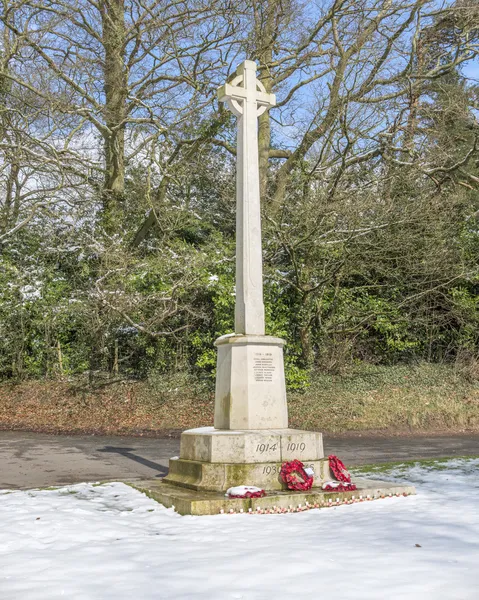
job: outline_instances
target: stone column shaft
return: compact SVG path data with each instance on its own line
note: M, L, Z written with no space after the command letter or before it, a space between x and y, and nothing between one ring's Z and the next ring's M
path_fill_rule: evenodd
M257 120L257 102L254 94L248 94L242 103L242 113L238 118L237 143L237 210L236 233L236 293L235 316L235 334L265 335L262 272L262 257L259 170ZM244 88L248 91L256 91L256 69L246 68L243 70Z

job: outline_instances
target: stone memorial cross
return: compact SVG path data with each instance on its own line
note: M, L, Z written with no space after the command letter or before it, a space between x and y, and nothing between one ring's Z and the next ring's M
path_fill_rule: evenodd
M217 498L211 501L211 506L204 508L210 501L198 496L198 492L221 492L221 503L225 502L224 493L228 488L240 485L255 485L267 490L282 490L284 485L278 476L283 462L299 459L316 472L318 484L329 475L329 467L324 458L321 433L289 429L283 353L285 340L265 334L263 295L258 141L258 116L275 104L275 95L267 93L256 77L256 63L246 60L239 66L233 79L218 89L219 100L226 103L238 118L237 147L236 299L234 333L223 335L216 340L217 356L214 427L202 427L185 431L181 434L180 457L170 459L169 475L163 480L173 488L161 500L169 506L173 504L185 512L212 511ZM174 492L175 486L196 490L189 494Z
M218 89L218 101L225 102L238 118L237 143L237 193L236 248L236 283L235 334L264 335L265 331L263 297L261 229L258 146L257 120L260 115L275 104L275 95L266 93L264 86L256 77L256 65L254 61L246 60L238 67L235 78Z

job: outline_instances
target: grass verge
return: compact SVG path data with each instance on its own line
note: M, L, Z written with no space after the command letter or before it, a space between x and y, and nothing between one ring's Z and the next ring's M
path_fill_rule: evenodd
M357 432L368 430L413 432L434 431L479 431L479 382L470 380L451 366L424 363L414 366L402 366L386 367L362 365L348 374L340 376L316 375L309 389L302 394L290 394L289 407L291 426L323 430L335 433L344 431Z
M479 431L479 382L467 378L451 366L427 364L413 366L377 367L361 365L342 376L316 374L306 392L293 392L288 395L290 426L338 434L343 433L356 434L367 431L383 432L387 434L406 433ZM95 391L69 381L30 381L17 384L5 383L0 385L0 428L61 433L86 433L128 435L153 435L170 431L209 425L213 423L214 395L212 388L182 373L174 377L153 379L146 382L119 382L106 385Z
M398 461L382 463L378 463L356 466L349 468L349 470L353 475L362 477L379 475L393 471L398 472L406 471L412 467L418 466L432 470L446 470L450 468L449 463L454 460L472 460L479 459L479 456L470 456L462 456L446 457L438 459L419 459L407 461Z

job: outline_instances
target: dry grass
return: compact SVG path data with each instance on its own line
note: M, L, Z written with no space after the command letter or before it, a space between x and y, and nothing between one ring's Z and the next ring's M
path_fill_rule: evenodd
M424 363L416 366L378 367L362 365L348 375L338 376L317 375L308 391L302 394L290 395L289 405L291 426L318 429L336 433L347 431L377 430L396 432L442 431L447 432L468 430L479 431L479 382L470 380L451 366L437 365Z
M147 383L116 383L108 385L94 391L77 387L67 382L52 382L30 381L15 385L4 384L0 386L0 428L48 432L77 433L84 432L101 434L153 434L175 429L182 429L200 426L213 421L214 398L210 392L202 393L196 386L184 387L159 388Z
M442 432L479 431L479 384L450 367L426 364L413 367L361 367L343 376L317 375L307 392L289 394L290 425L294 427L338 433L372 430L388 433L409 432ZM4 429L18 429L49 432L146 435L213 424L214 399L211 388L178 374L176 378L137 383L114 383L93 391L68 382L44 382L30 381L15 385L5 384L0 385L0 427Z

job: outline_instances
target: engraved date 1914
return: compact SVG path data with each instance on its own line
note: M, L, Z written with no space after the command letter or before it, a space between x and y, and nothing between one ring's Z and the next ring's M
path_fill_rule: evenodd
M256 452L258 452L262 454L266 452L275 452L278 446L278 442L277 442L273 444L265 443L261 443L257 445Z

